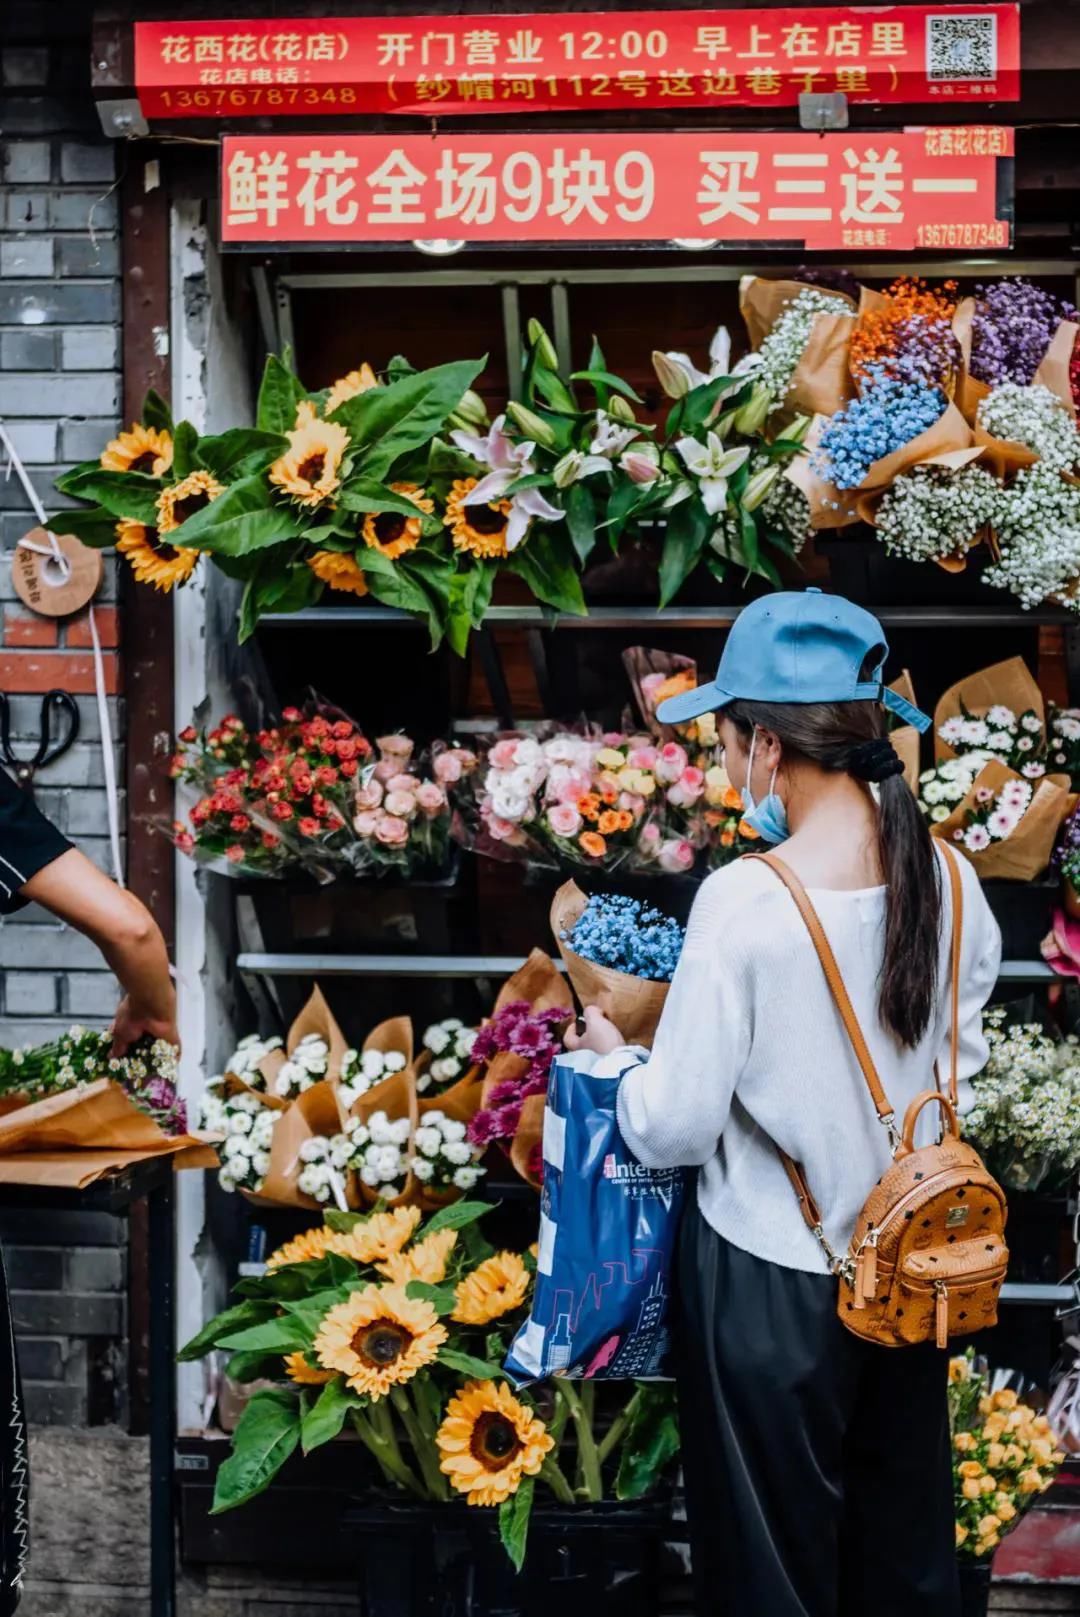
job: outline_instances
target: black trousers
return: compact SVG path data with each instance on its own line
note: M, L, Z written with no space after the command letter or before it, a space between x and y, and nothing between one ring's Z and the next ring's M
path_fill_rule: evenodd
M698 1617L942 1617L959 1617L950 1449L946 1402L947 1356L930 1345L891 1350L859 1340L839 1322L833 1277L783 1268L741 1251L716 1234L692 1204L684 1219L680 1247L679 1404Z

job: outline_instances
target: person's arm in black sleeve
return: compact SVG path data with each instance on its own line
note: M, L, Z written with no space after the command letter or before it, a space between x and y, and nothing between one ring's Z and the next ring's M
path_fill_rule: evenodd
M29 901L36 902L96 943L125 992L114 1021L114 1052L120 1054L145 1033L178 1044L175 996L164 939L152 916L135 896L118 887L62 836L1 769L0 774L0 909L10 911Z

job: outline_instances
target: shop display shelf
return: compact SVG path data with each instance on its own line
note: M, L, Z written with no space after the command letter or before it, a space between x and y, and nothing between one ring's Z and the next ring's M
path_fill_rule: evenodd
M321 975L343 977L347 976L452 977L461 978L509 976L524 963L524 956L465 954L412 954L323 952L264 952L246 951L237 955L237 967L242 974L270 976ZM1009 960L1001 962L1000 981L1025 982L1043 982L1057 979L1054 970L1041 960ZM561 962L555 962L559 970L563 969Z
M1044 1283L1007 1282L1001 1287L1000 1300L1004 1303L1050 1305L1063 1305L1075 1302L1077 1294L1075 1288L1071 1285Z
M555 612L538 605L497 605L487 609L483 628L520 627L544 630L624 629L656 623L672 629L710 629L730 626L743 609L743 604L720 604L659 607L644 605L592 606L586 616ZM867 607L883 624L895 627L992 628L1056 624L1080 627L1076 615L1058 607L1025 610L1018 606L973 604L950 605L909 603ZM260 618L259 627L278 629L340 626L379 623L404 628L426 629L424 621L393 607L373 604L353 607L314 606L291 613L267 613Z

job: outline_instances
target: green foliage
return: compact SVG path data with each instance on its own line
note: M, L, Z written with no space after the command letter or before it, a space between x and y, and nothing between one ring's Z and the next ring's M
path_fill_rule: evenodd
M301 383L288 362L290 357L287 353L283 359L271 354L267 359L258 397L256 413L256 426L260 431L272 434L283 435L295 428L298 404L307 396Z
M188 518L170 537L170 542L179 547L190 547L231 556L243 556L299 535L302 530L300 520L289 505L274 503L269 485L261 475L253 475L234 483L221 495Z
M157 520L157 500L162 488L161 481L144 473L111 471L101 468L96 461L80 465L56 479L56 487L63 494L93 502L115 518L123 518L154 526Z
M336 1378L324 1385L313 1401L310 1392L303 1397L300 1438L302 1450L305 1455L339 1435L351 1411L363 1407L365 1402L349 1389L342 1378Z
M241 1505L263 1492L299 1444L301 1434L300 1403L297 1393L283 1389L264 1389L255 1393L244 1409L233 1436L232 1453L218 1471L211 1514L218 1514Z
M521 1572L526 1556L528 1530L535 1493L535 1479L527 1477L522 1479L517 1491L499 1506L499 1528L501 1541L516 1571Z
M680 1449L674 1386L663 1383L639 1383L628 1428L622 1451L615 1486L616 1497L622 1500L638 1499L654 1491L664 1471Z
M232 1333L261 1323L270 1318L276 1312L274 1302L260 1298L250 1298L221 1312L198 1332L177 1354L178 1362L190 1362L203 1357Z

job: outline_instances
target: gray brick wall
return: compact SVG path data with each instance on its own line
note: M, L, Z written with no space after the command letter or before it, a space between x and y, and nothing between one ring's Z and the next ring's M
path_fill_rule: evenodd
M63 466L96 454L120 425L120 260L116 193L117 147L101 136L89 89L88 6L66 0L43 9L37 0L4 0L0 56L0 412L41 498L50 509L66 503L53 494L52 481ZM110 868L101 748L85 627L61 624L53 640L48 626L22 612L11 585L10 552L34 521L17 479L0 480L0 607L5 632L0 653L0 687L13 694L16 747L30 752L37 733L41 690L58 684L79 694L81 739L69 753L37 776L37 803L101 868ZM117 990L94 949L33 907L0 924L0 1040L7 1045L49 1038L72 1020L99 1023L106 1019ZM117 690L115 614L106 609L111 682ZM110 705L115 737L122 740L122 698L112 695ZM102 602L115 601L115 563L109 559Z
M115 185L118 150L101 136L89 89L89 8L75 0L0 0L0 412L46 508L65 504L52 491L53 479L65 465L96 455L120 424L120 255ZM40 1425L79 1427L123 1424L127 1417L127 1225L111 1215L51 1211L27 1213L0 1210L0 1222L29 1419ZM41 692L56 684L75 694L81 716L80 739L68 753L38 775L36 797L41 808L102 869L110 868L100 730L85 619L53 625L24 612L11 586L11 550L35 520L17 480L0 478L0 688L10 694L15 748L22 755L32 752L38 732ZM0 923L0 1044L15 1046L53 1038L74 1022L105 1024L118 991L95 948L33 905ZM122 742L124 718L118 671L115 562L109 558L97 612L108 668L110 719L116 743ZM117 774L123 779L123 751L116 745Z

